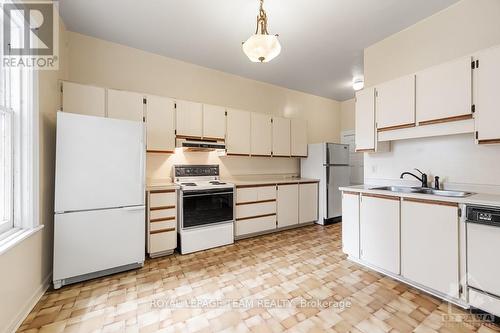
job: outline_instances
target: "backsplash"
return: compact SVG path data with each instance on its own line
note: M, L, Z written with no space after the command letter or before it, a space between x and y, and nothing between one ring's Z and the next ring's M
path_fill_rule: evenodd
M404 185L419 186L419 182L409 177L404 180L399 179L401 173L405 171L413 172L413 168L418 168L428 174L429 182L433 184L434 176L439 176L444 188L453 189L460 189L478 192L500 194L500 145L476 145L472 134L457 135L418 139L404 140L391 142L391 151L386 153L365 154L364 159L365 184Z

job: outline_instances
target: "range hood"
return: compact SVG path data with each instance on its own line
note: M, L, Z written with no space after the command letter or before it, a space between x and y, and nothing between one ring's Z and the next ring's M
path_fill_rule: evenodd
M176 147L181 148L186 151L195 152L204 152L218 150L225 150L225 143L222 141L213 141L198 139L194 139L188 138L190 139L176 139Z

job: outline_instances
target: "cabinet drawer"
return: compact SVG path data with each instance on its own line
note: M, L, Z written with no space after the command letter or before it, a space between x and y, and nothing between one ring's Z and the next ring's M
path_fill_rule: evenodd
M175 206L177 197L175 191L171 192L151 193L150 194L150 200L149 205L150 209L152 208L168 206Z
M235 235L240 236L260 232L276 229L276 217L274 214L273 216L261 217L259 218L236 221L235 226Z
M237 189L237 203L251 202L269 200L276 199L276 185L268 185L268 186L241 188Z
M176 248L177 244L177 234L175 230L174 231L170 231L159 233L151 234L149 238L149 253L155 253L172 250Z
M276 202L274 201L272 202L259 203L244 205L240 205L236 207L236 219L244 218L249 217L258 216L276 213Z
M151 210L150 209L149 217L150 221L153 221L158 219L171 218L171 217L175 218L176 216L176 208L169 208L171 209Z
M175 220L170 220L158 222L150 222L149 227L149 231L157 231L166 229L170 229L174 228L176 231L176 220L174 219Z

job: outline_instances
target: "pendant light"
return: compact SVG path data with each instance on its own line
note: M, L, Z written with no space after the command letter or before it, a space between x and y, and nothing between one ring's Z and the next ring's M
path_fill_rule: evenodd
M267 28L267 15L263 8L263 0L260 0L260 5L259 14L257 17L257 26L255 34L251 36L248 40L243 43L242 47L243 51L252 62L269 62L281 53L281 46L276 35L269 35Z

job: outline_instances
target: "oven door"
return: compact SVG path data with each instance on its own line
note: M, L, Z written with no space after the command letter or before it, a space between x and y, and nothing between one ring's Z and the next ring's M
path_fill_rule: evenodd
M233 197L233 189L224 188L226 189L203 190L183 191L182 196L182 215L181 220L183 229L205 226L225 222L232 222L234 214Z

